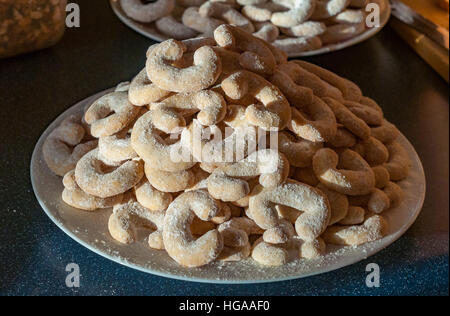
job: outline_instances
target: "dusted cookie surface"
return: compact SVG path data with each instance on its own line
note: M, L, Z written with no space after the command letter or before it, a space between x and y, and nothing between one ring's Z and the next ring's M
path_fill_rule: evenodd
M404 193L398 182L408 178L411 167L407 151L397 139L399 131L384 118L382 108L373 100L365 96L356 84L316 65L301 61L287 61L286 55L273 45L233 25L221 25L211 32L214 36L183 40L169 40L148 47L146 66L129 82L118 85L115 91L101 97L86 108L84 115L70 116L50 133L43 146L43 156L51 171L63 177L62 201L84 212L112 208L108 222L109 237L123 247L144 240L149 248L165 251L176 263L184 267L201 267L220 260L229 264L245 259L261 266L281 266L293 260L316 260L327 254L329 244L356 246L384 238L390 224L387 212L405 202ZM201 14L211 19L220 16L241 17L221 4L202 6ZM249 5L260 5L267 2L241 0ZM292 9L281 11L292 14Z

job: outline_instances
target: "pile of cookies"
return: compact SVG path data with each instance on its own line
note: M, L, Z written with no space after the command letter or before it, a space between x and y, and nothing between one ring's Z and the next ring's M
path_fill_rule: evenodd
M403 191L396 182L408 177L409 161L407 152L397 140L399 131L383 117L383 112L376 102L365 96L354 83L318 66L299 60L288 61L284 52L235 26L221 25L213 32L213 36L180 41L168 40L149 47L145 68L129 83L120 84L115 91L99 98L81 114L68 117L47 138L43 147L43 157L52 171L63 178L64 190L61 195L64 202L78 209L89 211L112 207L108 228L112 238L123 244L136 243L137 229L149 228L148 247L164 250L179 264L188 267L198 267L216 260L237 261L251 257L260 264L275 266L287 263L291 254L308 259L319 257L325 253L327 244L356 246L385 237L388 222L382 216L402 201Z
M162 33L171 38L182 40L200 36L210 37L215 29L222 24L232 24L268 42L290 54L319 49L323 46L347 40L360 34L366 30L366 7L370 0L207 0L158 0L154 2L144 3L140 0L121 0L121 5L125 13L132 19L139 22L148 23L155 22L155 27Z

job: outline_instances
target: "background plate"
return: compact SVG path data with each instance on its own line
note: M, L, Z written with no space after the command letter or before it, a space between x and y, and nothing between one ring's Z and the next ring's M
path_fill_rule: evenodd
M387 23L391 14L391 9L389 0L374 0L371 2L377 2L380 6L380 26L378 27L368 29L359 35L346 41L341 42L324 46L320 49L309 51L289 54L289 57L298 57L318 55L343 49L350 46L355 45L370 38L379 32ZM111 7L120 20L129 27L139 33L153 40L160 42L169 39L166 35L162 34L156 27L154 23L142 23L134 21L127 16L120 5L120 0L110 0Z
M44 210L54 223L73 239L89 249L111 260L132 268L157 275L171 278L191 281L215 283L252 283L278 281L300 278L335 270L367 258L385 248L399 238L413 223L417 217L422 207L425 195L425 176L419 157L412 146L402 134L398 140L405 146L411 161L411 172L408 178L398 183L405 190L405 199L399 207L390 210L383 214L389 223L388 235L383 239L357 247L345 247L329 246L324 257L314 260L295 259L282 267L262 267L250 259L235 263L222 263L218 262L199 268L188 269L179 266L165 252L151 249L147 245L143 231L137 242L131 245L123 245L118 243L110 237L107 227L107 222L112 209L101 210L96 212L84 212L71 207L62 202L61 195L63 188L61 178L53 174L48 168L42 156L42 145L49 133L60 124L63 119L69 115L81 112L86 105L91 103L101 96L113 90L109 89L92 96L78 103L67 110L51 123L41 136L37 143L32 156L31 165L31 181L37 199Z

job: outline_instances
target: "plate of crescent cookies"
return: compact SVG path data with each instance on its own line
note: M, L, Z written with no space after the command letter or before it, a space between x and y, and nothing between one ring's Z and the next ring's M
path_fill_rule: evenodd
M182 40L198 37L212 37L214 29L223 24L229 24L237 26L242 29L286 52L289 57L297 57L317 55L343 49L366 40L378 33L386 25L391 13L391 8L388 0L161 0L153 1L131 0L110 0L111 7L120 20L129 27L142 35L159 42L172 38Z
M131 80L96 94L70 107L48 126L37 143L31 160L31 180L35 194L42 208L55 224L74 240L100 255L131 268L161 276L183 280L216 283L254 283L295 279L332 271L361 261L389 246L404 234L419 215L425 196L425 176L419 157L410 142L383 114L383 106L365 95L355 83L317 65L301 60L288 60L286 52L235 25L221 24L208 36L183 40L169 39L149 47L142 70Z

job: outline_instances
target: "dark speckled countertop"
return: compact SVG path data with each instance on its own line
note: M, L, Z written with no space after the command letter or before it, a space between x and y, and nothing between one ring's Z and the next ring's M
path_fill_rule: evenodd
M40 135L51 121L67 108L83 98L131 78L144 66L146 48L153 42L129 29L114 16L107 1L80 0L81 14L81 28L68 30L61 42L51 49L5 60L0 60L0 151L1 155L0 174L0 295L280 295L449 295L449 202L448 198L449 172L449 120L448 85L437 75L387 27L375 37L359 45L338 52L306 59L332 70L356 82L367 95L377 100L383 107L386 117L398 126L415 147L423 163L427 180L427 193L423 210L415 223L405 235L388 248L360 263L332 272L313 277L286 282L252 285L213 285L176 281L139 272L112 262L86 249L64 234L45 214L36 200L30 184L29 168L32 151ZM381 287L369 288L365 286L366 264L376 262L381 267ZM79 264L81 271L81 286L76 289L66 288L66 265L72 262Z

